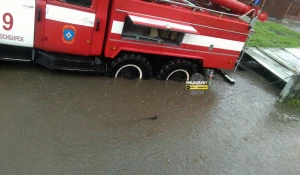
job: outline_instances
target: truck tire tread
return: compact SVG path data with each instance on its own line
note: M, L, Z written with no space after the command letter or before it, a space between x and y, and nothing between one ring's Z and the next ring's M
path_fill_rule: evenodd
M189 75L189 80L192 76L192 75L198 72L197 67L197 65L187 60L183 60L177 59L173 61L170 61L166 64L162 66L162 67L158 73L156 78L159 80L167 80L168 77L173 71L181 69L185 70Z
M114 60L112 61L108 75L110 77L115 77L116 72L123 66L127 64L133 64L139 67L141 70L143 74L142 80L143 79L149 79L152 75L152 70L150 62L147 59L147 58L139 54L129 53L127 53L120 56Z

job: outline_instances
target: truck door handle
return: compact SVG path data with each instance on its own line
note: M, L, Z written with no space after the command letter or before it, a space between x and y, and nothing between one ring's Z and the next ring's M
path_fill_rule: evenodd
M32 8L34 8L34 5L22 4L23 7Z
M41 8L38 8L38 13L37 20L38 22L41 21Z
M101 20L97 19L96 26L96 31L99 31L100 21Z

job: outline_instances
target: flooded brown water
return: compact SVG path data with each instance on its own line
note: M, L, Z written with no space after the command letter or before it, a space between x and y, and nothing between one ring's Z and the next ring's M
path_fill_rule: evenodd
M239 72L233 76L237 83L233 86L226 83L220 76L216 76L211 90L198 96L185 89L185 83L164 82L155 80L137 81L118 79L111 79L100 76L57 72L53 72L34 66L25 66L5 63L0 65L0 173L5 175L16 174L28 175L53 174L73 175L82 174L112 175L173 174L183 175L202 174L222 174L226 175L257 174L277 175L286 174L300 174L300 119L297 112L276 100L280 90L274 86L261 86L269 82L252 73L246 72ZM157 120L149 120L148 117L157 117Z

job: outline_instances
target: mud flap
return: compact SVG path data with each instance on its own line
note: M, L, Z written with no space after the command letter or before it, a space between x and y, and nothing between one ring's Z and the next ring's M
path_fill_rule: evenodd
M102 62L99 58L87 57L63 54L53 53L48 53L40 51L38 51L37 58L36 56L35 62L51 70L57 70L74 71L87 72L104 73L108 70L107 69L106 63Z
M20 62L31 62L32 60L32 55L33 49L24 47L13 46L9 45L1 45L0 43L0 60L3 61Z

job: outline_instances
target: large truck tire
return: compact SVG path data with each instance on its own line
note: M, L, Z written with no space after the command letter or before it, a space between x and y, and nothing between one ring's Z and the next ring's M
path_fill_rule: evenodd
M184 81L188 81L191 79L192 75L198 72L197 69L197 65L187 60L181 60L177 59L169 62L163 66L162 67L158 73L157 75L157 79L160 80L172 80L180 82Z
M144 56L136 54L123 54L114 60L111 64L108 74L109 77L114 78L121 77L129 79L148 79L152 76L152 72L151 65L147 59Z

